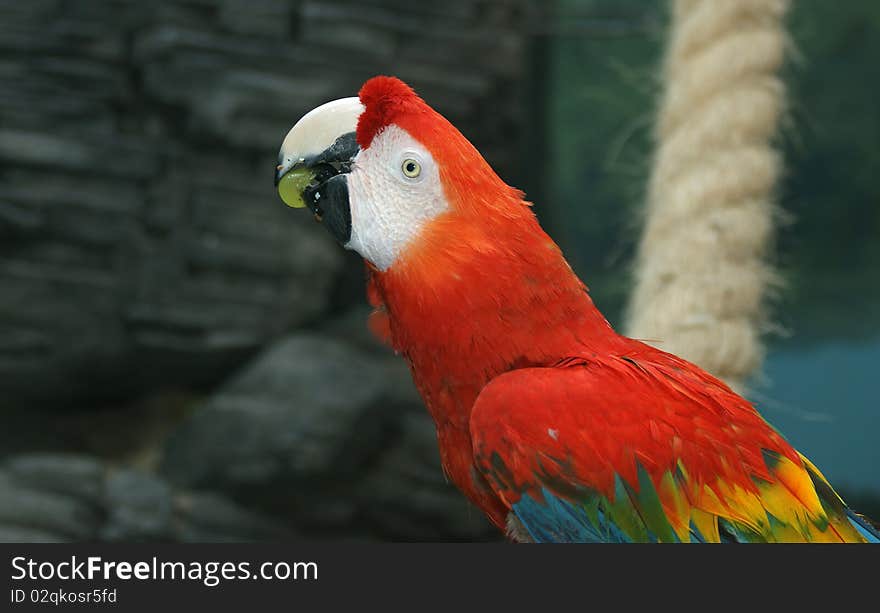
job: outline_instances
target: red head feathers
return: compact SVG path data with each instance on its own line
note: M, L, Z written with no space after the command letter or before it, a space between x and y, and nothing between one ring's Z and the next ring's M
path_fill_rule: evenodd
M378 76L370 79L360 88L359 97L365 108L358 121L356 139L361 148L368 148L376 135L386 127L393 124L405 130L427 148L439 165L442 182L451 206L460 212L486 213L485 207L490 207L503 217L516 217L531 213L523 207L522 192L505 184L476 149L448 120L425 103L410 86L395 77Z
M359 97L365 108L359 119L357 129L357 142L363 148L368 148L374 137L386 126L397 123L398 117L407 114L418 114L430 110L424 101L404 82L394 77L384 76L377 76L367 81L361 88L359 92Z

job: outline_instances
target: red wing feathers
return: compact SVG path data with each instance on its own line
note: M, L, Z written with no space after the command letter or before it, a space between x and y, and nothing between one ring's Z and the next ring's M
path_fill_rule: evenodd
M610 530L617 540L719 540L719 526L735 540L859 540L846 518L829 516L798 453L747 402L714 378L671 356L660 353L660 360L605 356L563 368L532 368L507 372L490 382L476 401L470 421L476 462L492 487L521 520L526 515L538 525L537 532L549 530L583 536L580 523L590 524L595 517L599 529ZM565 521L554 523L553 515L565 514Z

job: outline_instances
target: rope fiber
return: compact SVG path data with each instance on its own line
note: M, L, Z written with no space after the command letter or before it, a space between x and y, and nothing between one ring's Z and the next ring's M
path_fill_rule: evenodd
M663 68L664 91L655 125L656 146L647 193L646 217L635 266L635 288L628 310L627 333L698 364L740 391L747 378L759 368L764 354L760 336L765 317L764 296L777 279L765 260L773 237L774 190L782 169L781 157L772 145L785 104L785 88L779 75L788 43L783 24L788 0L674 0L671 31Z

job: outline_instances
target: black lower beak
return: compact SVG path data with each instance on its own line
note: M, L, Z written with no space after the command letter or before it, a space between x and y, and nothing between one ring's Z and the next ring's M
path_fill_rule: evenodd
M311 209L318 221L322 222L334 238L343 246L349 242L351 237L351 215L347 182L347 174L338 174L321 183L307 188L303 195L306 206Z

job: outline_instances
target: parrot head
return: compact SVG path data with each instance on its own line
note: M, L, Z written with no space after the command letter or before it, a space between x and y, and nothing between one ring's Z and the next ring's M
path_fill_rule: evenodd
M355 251L379 271L385 271L417 251L461 238L467 232L472 245L474 228L482 228L481 236L490 238L498 221L531 214L519 191L506 185L467 139L451 123L425 103L408 85L393 77L379 76L366 81L357 97L339 99L320 106L303 116L288 133L280 149L275 179L281 199L292 208L308 208L342 246Z

